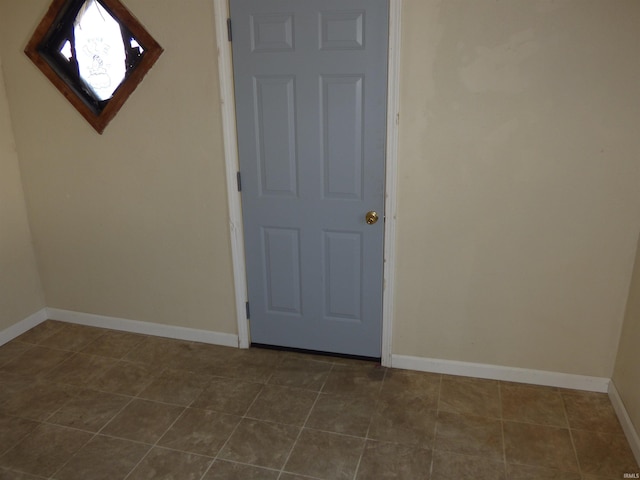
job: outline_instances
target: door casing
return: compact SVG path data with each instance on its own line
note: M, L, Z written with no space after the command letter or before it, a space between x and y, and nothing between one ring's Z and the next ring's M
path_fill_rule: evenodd
M250 344L249 322L246 317L247 285L244 252L244 240L241 198L240 193L237 189L237 179L236 175L239 170L231 45L227 37L227 19L229 15L228 0L213 0L216 37L218 49L218 64L222 117L225 163L234 281L235 299L239 344L239 348L248 348ZM399 108L399 80L402 0L389 0L389 33L388 56L386 150L385 183L384 268L383 274L382 365L391 367L392 351L392 335L394 304L394 284L396 241L397 152L398 146Z

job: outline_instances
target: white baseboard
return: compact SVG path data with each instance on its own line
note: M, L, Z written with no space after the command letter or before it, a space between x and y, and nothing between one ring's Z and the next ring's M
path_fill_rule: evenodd
M635 455L640 458L640 442L617 392L610 379L602 377L593 377L562 373L474 363L392 354L391 359L391 367L395 368L523 383L608 393L624 427L626 421L625 433L628 429L634 436L635 440L630 439ZM239 335L111 317L46 307L23 320L0 332L0 345L7 343L28 330L49 319L84 325L183 340L233 347L239 347Z
M392 359L392 367L397 368L437 373L472 377L565 388L605 393L609 390L610 379L602 377L593 377L553 372L483 364L400 355L393 354Z
M44 308L0 332L0 346L5 344L34 327L43 322L48 318L46 309Z
M608 391L609 397L627 438L634 455L638 464L640 464L640 436L635 428L613 381L611 380Z
M233 347L238 347L238 335L160 324L78 312L47 307L46 312L49 319L90 326L105 328L122 331L196 342Z

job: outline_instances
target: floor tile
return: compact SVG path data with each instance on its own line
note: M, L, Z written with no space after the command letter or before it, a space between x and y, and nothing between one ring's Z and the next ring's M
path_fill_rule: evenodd
M237 462L270 468L279 469L283 466L299 433L299 428L287 425L264 422L256 420L243 419L220 453L219 458Z
M0 371L0 413L3 409L2 406L6 403L12 401L14 397L32 386L37 381L37 377L29 377L2 371Z
M192 404L191 407L206 409L241 416L245 414L260 392L263 388L263 384L245 382L240 380L230 379L214 378L207 387Z
M126 479L128 480L200 480L207 470L213 459L199 455L163 449L158 447L154 447Z
M615 478L622 478L624 473L640 473L640 469L635 459L626 439L623 434L614 434L598 433L576 430L571 430L578 458L582 472L586 474Z
M46 478L44 477L36 476L21 472L0 467L0 480L42 480Z
M32 474L48 477L52 475L70 459L72 455L92 438L92 434L62 427L43 424L38 427L17 445L0 458L0 465L6 467Z
M531 384L526 383L522 382L508 381L499 381L501 386L516 387L526 387L532 389L537 389L547 391L554 391L559 392L561 389L557 387L551 386Z
M117 359L121 359L144 340L146 336L126 332L108 331L91 342L81 350L82 353L107 357Z
M249 382L262 383L267 383L273 374L281 359L281 353L275 350L259 349L250 349L248 350L242 350L239 355L236 355L230 359L223 362L217 370L217 375L238 379Z
M279 385L306 389L315 391L319 391L322 387L327 378L332 367L332 363L324 363L299 357L285 358L275 369L268 383Z
M607 394L591 392L573 392L563 392L562 395L566 409L570 427L572 428L597 432L621 434L623 433L622 429Z
M103 434L147 443L155 443L168 429L182 412L185 408L181 407L139 399L133 399L102 431Z
M484 457L491 460L498 461L504 461L502 427L500 420L490 418L467 415L439 412L438 416L435 446L436 450L444 451L466 455Z
M404 403L411 406L419 405L427 409L436 409L440 390L441 379L441 375L421 372L414 372L403 370L393 370L391 369L386 372L381 393L382 398L394 399L398 403Z
M206 388L212 377L208 375L180 370L166 369L157 377L144 389L137 395L141 398L179 405L187 406L191 404L202 392Z
M156 369L172 368L174 365L174 360L181 346L187 346L189 342L165 338L148 336L124 357L125 360L137 363L144 363L149 365L153 365Z
M151 365L142 364L125 361L118 361L108 370L89 381L86 386L97 390L101 390L113 393L132 396L136 395L155 379L160 372L157 368Z
M314 429L350 435L364 437L367 433L376 408L376 402L368 396L354 395L342 395L326 394L322 393L318 398L307 421L306 426Z
M304 428L284 468L288 472L330 480L349 480L353 478L364 446L365 439L305 429Z
M15 359L15 358L33 348L33 345L27 343L23 343L14 341L1 346L0 347L0 366L1 366L10 361Z
M31 349L18 356L14 359L1 366L0 370L27 376L43 376L65 360L71 357L74 353L40 346L36 346Z
M130 401L129 397L91 390L82 390L73 398L68 401L47 420L47 422L69 427L93 432L97 432L108 422Z
M529 466L508 464L507 467L507 479L510 480L584 480L578 472L563 472L562 471Z
M432 474L430 480L472 479L475 480L503 480L506 478L505 473L505 463L499 461L491 460L481 457L476 457L457 454L449 452L434 451L434 457Z
M578 467L575 454L568 429L510 422L504 422L505 453L507 463L535 466L570 472L578 472Z
M314 477L305 476L291 473L283 472L278 478L278 480L316 480L316 478Z
M268 421L299 426L303 425L318 395L316 392L296 388L292 388L275 385L265 385L263 389L258 396L246 414L247 417Z
M200 409L188 408L157 443L161 446L177 450L211 456L215 456L230 436L240 421L240 417Z
M86 445L81 448L59 472L54 475L54 480L114 480L123 479L133 469L149 450L150 446L131 441L98 435L90 440Z
M106 330L94 327L72 324L65 324L62 328L58 330L52 335L39 342L39 345L63 350L74 351L79 351L106 332Z
M339 394L379 395L385 373L384 369L375 364L367 364L352 366L335 365L329 374L322 389L322 393Z
M368 440L358 469L357 480L397 479L402 480L429 479L432 459L432 451L414 446L392 443L380 442Z
M385 368L374 362L263 349L240 349L112 331L48 320L0 348L0 480L144 479L311 480L408 478L439 480L457 478L521 480L614 480L626 473L640 473L607 395L566 389Z
M37 427L38 423L34 421L16 417L12 417L0 414L0 456L13 447Z
M61 383L66 383L78 386L84 386L91 383L115 365L115 361L109 358L82 354L78 353L64 361L46 375L43 378L49 381Z
M502 415L505 420L554 426L561 427L567 427L566 415L562 398L559 392L554 389L531 388L524 386L501 385Z
M202 480L277 480L279 475L279 470L268 470L264 468L241 464L220 460L216 460Z
M16 338L17 341L33 344L37 344L56 333L60 330L65 327L66 323L53 320L47 320L24 333Z
M235 348L192 342L188 344L181 344L173 351L171 364L172 368L210 375L219 376L219 371L222 364L240 355L240 350Z
M0 412L10 415L18 416L34 420L41 421L45 420L68 401L75 397L80 389L77 387L46 382L36 381L22 390L13 394L11 398L0 407Z
M372 439L387 442L413 444L425 448L432 448L436 429L436 411L428 409L422 405L410 406L403 401L398 401L393 398L389 399L381 398L374 413L369 430L368 437Z
M466 377L456 377L444 375L442 380L438 407L440 411L489 417L499 418L501 414L499 383L492 380L474 379Z

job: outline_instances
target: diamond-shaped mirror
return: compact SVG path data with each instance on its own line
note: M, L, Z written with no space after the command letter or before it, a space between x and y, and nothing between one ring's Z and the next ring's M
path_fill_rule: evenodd
M98 132L102 132L159 57L163 50L160 46L119 0L54 0L25 49L26 54Z

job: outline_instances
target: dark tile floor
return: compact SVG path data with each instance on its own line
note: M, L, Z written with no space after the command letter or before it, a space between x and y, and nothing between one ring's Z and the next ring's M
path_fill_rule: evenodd
M606 395L494 381L388 369L367 362L255 349L243 350L131 334L51 321L47 321L0 348L0 480L56 479L61 480L175 479L179 480L250 479L351 479L598 480L623 478L623 474L640 472Z

